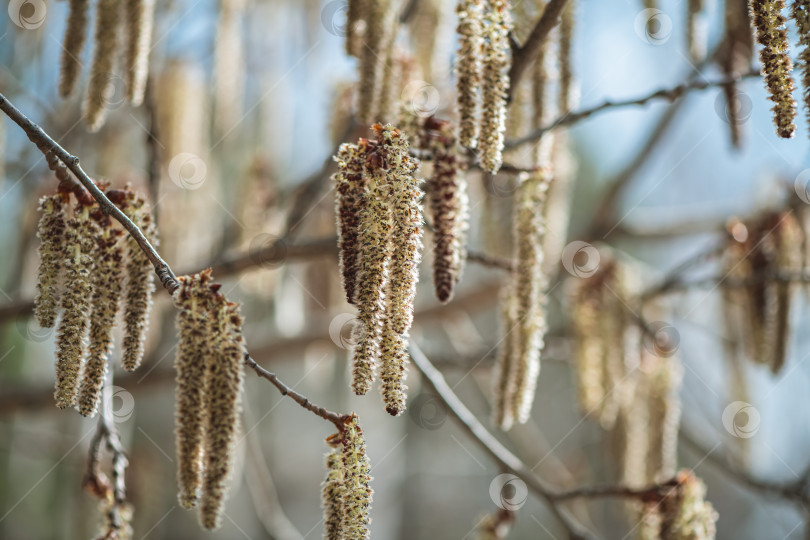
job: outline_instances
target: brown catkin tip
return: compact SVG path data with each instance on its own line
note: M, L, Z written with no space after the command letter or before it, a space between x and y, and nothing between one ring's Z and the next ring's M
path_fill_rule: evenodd
M142 104L148 73L148 61L151 44L155 0L126 0L125 36L124 71L127 97L132 104L136 106Z
M792 138L795 132L796 103L792 96L794 85L791 75L792 66L788 51L788 40L784 17L781 13L785 5L783 0L751 0L751 11L757 39L761 46L760 59L767 89L774 104L772 110L778 136L784 138Z
M463 146L471 148L476 147L478 139L478 123L480 102L478 93L482 80L483 28L484 0L459 0L457 7L459 49L456 62L457 92L457 105L459 117L459 143Z
M358 239L360 220L365 200L366 183L363 174L363 170L366 148L365 140L361 140L358 145L348 144L341 145L335 159L337 161L339 170L333 177L336 189L336 208L341 274L348 303L354 303L357 276L360 264Z
M799 53L799 64L802 69L802 81L803 91L802 91L805 107L805 113L810 121L810 0L794 0L791 9L792 17L797 27L798 39L798 44L801 49Z
M121 0L98 0L94 47L94 53L88 85L84 103L84 112L89 131L97 131L104 124L106 112L105 106L108 99L106 95L114 77L113 73L118 51L118 39L121 20Z
M205 388L207 392L206 398L209 409L205 431L204 466L204 480L200 512L202 525L208 530L218 528L221 523L221 517L233 464L233 460L240 410L241 394L244 376L244 349L242 337L242 322L238 304L229 303L221 296L216 299L212 315L215 321L213 341L213 355L206 358L207 364Z
M342 528L344 509L344 492L345 472L341 456L341 448L335 448L326 455L327 476L322 484L322 505L324 510L325 538L329 540L339 540L346 537ZM337 434L331 438L338 438Z
M183 276L178 278L180 286L174 294L174 301L179 310L177 317L178 342L175 361L176 377L176 429L178 496L181 505L185 508L196 506L202 479L203 448L209 403L206 386L206 366L215 353L215 331L213 318L209 312L210 296L210 273L205 272L192 276Z
M121 233L119 229L114 229L108 218L103 218L102 223L102 233L98 240L98 253L96 257L96 264L92 279L92 316L90 328L90 341L89 352L78 397L78 411L85 416L94 416L98 408L107 368L108 359L112 349L112 331L118 310L122 286L122 276L121 271L123 255L121 245L118 241Z
M369 515L373 491L370 486L371 479L370 475L371 465L366 453L366 448L361 428L357 423L357 416L351 416L345 423L343 431L341 456L344 470L343 514L341 528L346 538L362 540L370 538L369 526L371 521Z
M152 295L155 289L155 276L153 266L134 239L130 236L127 237L126 290L124 301L124 318L125 330L123 344L122 364L125 370L134 371L142 361L144 353L146 335L152 304ZM139 196L131 195L124 206L124 212L143 232L153 245L157 245L157 230L148 204Z
M397 416L405 411L407 385L403 384L407 373L408 354L407 349L407 335L398 334L391 325L386 324L382 336L380 348L382 363L380 372L382 396L386 411L393 416Z
M482 110L478 147L480 151L480 162L484 170L492 174L497 173L501 166L506 125L507 101L509 86L509 77L508 72L511 64L510 45L508 37L512 28L512 24L508 0L490 0L488 9L485 14L483 55Z
M88 22L89 0L69 0L69 12L62 47L59 87L59 92L62 97L68 97L74 89L80 75L82 66L81 58L86 36L86 29Z
M62 195L44 196L40 201L39 208L42 213L38 226L37 234L41 242L39 249L40 261L37 280L37 294L35 300L34 316L41 327L53 327L56 321L58 297L58 281L63 264L65 235L65 219L63 206L64 200Z
M444 304L452 299L456 285L460 279L466 257L466 234L469 227L469 202L467 194L467 184L456 147L456 142L451 124L444 122L430 138L434 167L428 190L430 210L434 231L433 240L433 278L436 297Z
M90 218L90 207L79 204L75 209L74 216L67 222L63 252L66 288L61 300L61 305L64 312L60 321L56 341L56 384L55 399L58 407L65 408L76 404L79 388L80 376L87 350L87 337L91 314L92 278L97 247L96 240L100 233L97 222Z

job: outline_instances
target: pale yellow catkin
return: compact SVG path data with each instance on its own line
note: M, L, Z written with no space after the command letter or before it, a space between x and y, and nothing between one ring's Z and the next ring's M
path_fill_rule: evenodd
M321 485L322 491L322 506L324 510L325 538L329 540L340 540L345 538L345 532L342 528L343 523L345 486L345 472L341 456L341 449L338 445L326 455L327 476ZM336 434L333 438L339 437Z
M484 41L482 53L483 60L482 85L482 108L478 146L480 153L480 162L483 169L490 174L496 174L501 166L506 124L507 98L510 83L508 71L511 65L510 43L508 37L512 28L512 24L508 0L489 0L484 20Z
M60 66L59 92L61 97L68 97L74 89L81 73L82 63L81 59L85 41L88 21L89 5L89 0L69 0L69 10L62 47Z
M698 63L702 61L705 55L706 50L706 29L704 26L702 18L704 7L704 0L688 0L687 5L687 33L686 37L688 54L692 62Z
M456 62L457 92L457 106L459 118L459 131L458 138L461 145L470 148L476 148L478 141L480 99L479 92L482 80L483 31L484 0L460 0L457 6L459 46Z
M604 385L602 359L602 342L599 336L600 309L601 305L599 290L587 286L587 281L577 282L578 287L573 299L572 314L572 323L575 338L574 343L575 366L577 378L578 398L580 410L587 417L598 418L606 390Z
M514 366L519 348L517 341L519 337L516 330L518 326L517 309L517 300L514 280L510 279L505 288L500 301L500 330L501 339L498 345L493 381L493 402L492 421L494 426L506 431L511 428L515 420L510 398L513 392L513 376Z
M791 9L792 17L796 25L799 40L798 43L801 49L799 53L799 59L798 63L801 67L802 71L802 76L803 96L806 116L810 121L810 0L794 0Z
M74 217L67 222L63 251L65 274L65 282L69 284L61 298L63 314L58 327L56 342L56 387L55 394L56 404L60 409L76 405L81 374L87 350L87 337L91 315L92 277L97 248L95 240L100 233L97 222L90 217L91 207L78 204L74 211Z
M676 357L654 358L654 366L644 382L646 386L647 398L649 448L646 461L648 481L652 482L666 480L675 474L677 463L677 446L681 407L678 394L683 374L681 363Z
M244 63L243 32L241 26L244 9L244 0L220 0L220 11L217 24L214 58L214 125L220 136L227 136L243 117L243 98L245 78Z
M101 235L97 240L98 250L95 269L92 278L92 315L90 327L90 344L78 398L78 410L82 415L93 417L97 412L107 371L108 361L112 348L112 331L118 310L122 286L122 275L121 271L123 255L119 239L121 233L119 229L114 229L108 219L105 224L102 220Z
M560 114L566 114L570 112L572 104L573 84L572 55L572 50L577 0L569 0L562 12L559 29L559 45L558 50L559 76L559 100L558 108Z
M370 538L370 532L369 527L371 520L369 515L371 506L373 491L370 486L370 478L371 465L366 453L366 449L362 430L357 422L357 418L353 415L346 420L342 434L342 445L341 454L344 470L343 514L341 528L347 538L362 540Z
M99 0L97 7L96 24L94 42L94 54L84 104L84 112L87 125L90 131L97 131L104 124L106 113L106 103L109 98L107 94L112 86L114 78L114 70L118 51L122 6L120 0Z
M670 539L677 540L714 540L716 533L716 523L718 516L711 503L705 500L706 491L705 484L690 471L683 468L675 478L676 484L662 489L663 495L660 501L656 500L645 503L642 508L642 516L638 536L643 540Z
M155 4L155 0L126 0L126 11L125 26L126 36L123 67L127 96L128 100L136 107L142 103L148 75L149 61Z
M41 242L39 249L40 262L37 279L37 292L34 305L34 316L41 327L51 327L55 325L57 315L58 293L58 282L63 264L63 245L66 233L65 229L64 198L61 194L46 196L40 199L39 208L42 213L38 226L37 234Z

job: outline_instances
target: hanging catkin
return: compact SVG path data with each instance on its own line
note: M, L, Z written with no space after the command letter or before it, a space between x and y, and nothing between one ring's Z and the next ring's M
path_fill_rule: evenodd
M799 39L798 43L801 48L798 63L802 69L802 81L803 91L802 91L805 107L805 113L810 121L810 0L794 0L791 9L792 17L796 25Z
M509 77L508 73L511 62L509 36L512 26L508 0L490 0L485 16L483 53L482 112L478 145L481 165L485 171L494 174L498 172L502 163L507 105L506 101L509 88Z
M326 456L327 475L322 485L322 506L324 510L325 538L329 540L337 540L345 538L345 532L342 528L343 523L345 483L345 472L341 456L340 442L334 442L339 440L340 434L336 434L327 439L328 444L335 446Z
M791 75L792 66L788 51L788 42L785 18L781 13L784 6L784 0L751 0L751 9L757 40L762 47L760 54L764 79L774 105L772 109L777 135L783 138L791 138L795 132L796 103L792 96L794 85Z
M154 268L135 240L129 235L127 238L126 293L124 300L124 318L125 328L122 363L125 370L132 371L138 367L143 359L145 342L152 302L152 295L155 289L154 278ZM157 245L157 232L149 206L142 197L130 194L123 209L124 213L140 228L146 237L153 245Z
M376 120L373 116L377 110L376 98L385 58L385 46L387 42L386 29L387 14L390 0L364 0L365 30L359 57L358 117L361 124L367 125Z
M355 292L358 273L360 269L360 248L358 241L360 219L364 207L366 186L363 170L367 145L365 140L361 139L357 145L351 144L342 144L335 159L338 165L338 171L333 177L337 194L336 201L336 210L338 230L339 260L344 289L348 303L354 303Z
M125 36L124 69L127 97L132 104L136 106L142 104L148 74L149 60L149 52L151 48L151 40L154 14L155 0L126 0Z
M366 451L362 430L357 422L357 417L353 415L346 420L342 434L342 440L341 457L344 469L343 514L341 529L347 538L362 540L370 538L369 525L371 521L369 515L373 491L370 487L370 474L371 466Z
M643 540L670 539L711 540L715 538L718 515L711 504L705 500L706 490L705 485L690 470L684 469L662 489L662 497L645 503L642 508L642 516L639 529L639 537Z
M40 198L39 209L42 213L38 226L37 234L41 242L39 249L40 261L37 280L37 294L35 300L34 314L39 326L49 328L54 326L57 314L57 304L59 300L57 288L61 269L63 265L65 235L66 237L64 209L65 196L61 194L50 196Z
M677 446L681 407L678 392L682 378L682 366L676 357L665 358L653 357L651 366L642 383L644 390L647 394L646 408L648 412L648 435L649 439L646 463L648 482L662 481L673 476L677 465Z
M92 281L92 314L90 328L90 341L89 352L78 397L78 409L83 416L94 416L98 409L107 369L108 359L112 349L112 331L119 306L119 300L122 287L121 271L123 255L119 240L122 231L113 228L109 218L105 216L101 221L101 235L97 238L98 250Z
M702 18L704 6L704 0L688 0L687 5L687 48L691 61L697 63L702 61L706 52L706 29Z
M729 78L739 77L749 68L753 52L753 38L751 30L751 19L747 0L726 0L724 13L725 25L724 45L719 52L719 64L725 76ZM729 129L733 148L740 148L742 141L742 125L745 120L741 115L745 113L742 109L741 92L737 83L722 86L726 101L725 114Z
M560 115L570 113L573 89L572 57L571 58L577 0L569 0L566 5L561 14L559 33L558 62L559 62L559 102L558 106ZM538 58L537 62L542 62L542 58Z
M366 26L366 14L370 0L347 0L345 28L345 45L346 53L350 56L359 57L361 53L362 41Z
M433 239L433 279L436 296L444 304L452 299L456 284L460 279L466 257L466 234L469 227L469 202L467 194L467 184L456 147L456 141L451 123L434 120L430 120L436 129L429 136L433 165L433 175L428 185L430 212L434 232Z
M457 29L459 40L459 49L456 62L457 90L457 104L459 119L459 142L463 147L473 148L477 146L478 138L478 130L479 108L480 102L478 94L482 79L483 29L484 0L458 0L457 11L459 21Z
M62 97L68 97L72 92L80 76L82 65L81 59L85 41L86 29L88 22L89 0L69 0L69 10L62 47L59 87L59 92Z
M511 406L511 398L513 391L513 383L511 375L513 373L516 360L516 354L519 349L517 344L518 334L516 330L518 325L517 312L517 300L514 287L514 281L510 280L505 289L500 302L500 323L502 339L499 343L494 371L494 382L493 389L494 395L492 416L494 425L503 430L510 429L514 421L513 412Z
M118 50L121 16L121 0L99 0L97 9L93 59L84 104L84 112L89 131L97 131L104 124L106 112L105 103L107 98L106 94L111 84Z
M93 206L86 206L79 201L74 210L74 215L66 224L63 258L65 281L68 285L61 299L61 306L64 312L59 324L56 342L56 387L55 396L57 407L64 408L75 405L77 400L81 372L87 351L87 335L90 322L92 289L92 275L96 253L96 239L100 233L97 222L89 216Z

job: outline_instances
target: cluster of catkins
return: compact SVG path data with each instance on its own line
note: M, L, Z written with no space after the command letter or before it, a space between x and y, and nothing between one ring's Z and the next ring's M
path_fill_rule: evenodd
M506 126L507 100L509 89L509 69L511 65L511 50L509 37L512 27L509 0L460 0L457 9L459 20L458 26L459 46L456 69L457 75L457 105L459 116L459 143L468 148L477 148L482 169L493 174L501 168Z
M413 317L413 305L419 273L418 269L421 256L422 219L419 201L422 195L415 173L419 164L410 157L407 137L391 125L374 124L375 140L360 139L357 144L343 144L335 158L340 169L335 175L341 272L348 301L356 305L359 311L354 338L352 389L359 395L367 393L373 381L375 368L379 363L383 399L387 413L397 415L404 411L406 398L404 381L406 374L408 336Z
M800 247L804 241L804 231L792 209L768 214L750 222L732 221L727 228L729 233L724 255L724 263L727 286L723 288L722 298L728 334L733 337L735 354L739 345L752 361L769 366L773 373L777 373L785 362L790 331L791 305L797 284L789 279L773 279L781 275L788 277L801 271L804 263Z
M178 343L175 362L176 376L176 441L179 500L184 509L200 505L200 521L207 530L219 527L233 463L244 373L245 348L242 333L242 318L239 312L239 305L228 301L219 291L220 285L212 283L210 269L197 274L178 278L179 287L173 294L174 303L179 310L177 317Z
M331 540L354 539L370 539L369 523L370 519L369 514L373 491L370 486L370 462L367 456L362 430L358 424L356 415L351 415L345 418L344 424L338 433L331 435L326 442L333 448L326 456L327 477L322 484L322 501L324 510L325 538Z
M94 416L98 409L112 347L112 331L119 308L119 300L123 295L125 329L122 364L127 371L134 371L143 359L145 336L154 288L154 274L152 266L136 242L128 236L124 242L121 238L122 232L87 194L81 191L72 205L70 193L61 190L57 194L43 197L40 201L41 217L38 228L40 261L34 314L41 327L52 327L56 324L58 309L62 310L56 341L56 405L61 408L75 406L84 416ZM107 195L143 232L154 244L156 232L148 205L132 191L108 190ZM126 275L125 283L122 268Z
M663 488L664 492L661 497L655 497L644 503L641 518L638 524L638 537L642 540L675 539L710 540L715 538L718 515L711 504L705 500L706 488L702 481L687 469L680 470L676 477Z
M150 48L155 0L98 0L97 5L94 40L94 53L84 103L84 111L89 129L96 132L103 124L105 119L105 102L110 99L108 93L118 77L116 63L123 44L123 80L127 99L136 106L142 102L148 73L148 59ZM59 92L65 98L72 93L81 74L83 50L87 31L90 7L90 0L69 0L69 11L63 43Z

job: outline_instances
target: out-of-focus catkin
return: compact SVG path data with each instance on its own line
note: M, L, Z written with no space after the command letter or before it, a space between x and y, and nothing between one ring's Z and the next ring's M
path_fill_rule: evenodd
M688 0L687 5L687 32L686 39L689 56L693 62L697 63L702 61L706 52L706 30L703 18L704 0Z
M344 470L343 515L341 529L347 538L357 539L361 540L370 538L369 526L371 521L369 515L373 492L370 486L371 479L370 475L371 465L366 453L366 448L362 431L357 422L357 417L353 415L346 420L342 434L342 443L341 454Z
M726 0L724 8L724 45L718 52L718 60L724 75L730 78L738 77L749 68L753 51L753 37L751 29L751 16L748 5L748 0ZM729 127L731 140L733 148L740 148L742 143L742 127L746 119L742 116L745 112L742 99L743 95L737 83L722 86L726 101L725 114Z
M479 540L505 540L508 536L511 528L515 520L514 512L502 508L501 510L487 515L477 520L475 539Z
M668 539L713 540L716 534L716 523L718 516L711 503L705 500L706 488L702 481L687 469L682 469L676 476L671 487L667 487L662 499L647 502L643 508L642 525L639 536L644 540Z
M127 97L132 104L136 106L142 104L148 73L148 65L153 23L155 0L126 0L126 13L125 24L126 38L124 56L124 78L126 86Z
M514 421L513 411L511 407L514 381L512 375L517 358L519 347L517 341L519 337L516 329L519 323L517 316L517 300L514 280L510 280L506 285L500 301L500 323L502 339L499 343L494 370L492 422L495 426L503 430L510 429Z
M576 8L577 4L576 0L569 0L566 5L561 14L559 33L558 62L559 62L559 97L558 106L560 114L567 114L572 106L573 82L572 59L572 50ZM538 62L543 61L539 57Z
M802 91L805 107L805 113L810 121L810 0L794 0L791 9L792 17L796 25L798 36L798 44L801 49L799 53L799 59L798 63L801 67L802 71Z
M78 411L85 416L94 416L98 409L110 354L112 349L112 331L119 306L119 302L122 285L122 276L121 271L123 255L119 240L122 231L113 228L109 218L105 216L101 220L101 236L97 238L98 250L92 281L92 317L90 327L90 343L88 356L78 397Z
M132 371L138 367L143 359L146 335L152 303L152 295L155 289L153 266L134 239L130 235L127 239L126 294L124 298L124 314L125 332L123 342L123 351L122 364L125 370ZM147 238L153 245L157 245L157 231L149 206L142 197L131 194L124 205L123 211L142 231Z
M85 40L89 9L89 0L69 0L69 10L62 47L60 67L59 94L63 97L68 97L75 87L81 73L82 64L81 59Z
M346 53L351 56L359 57L361 53L362 41L366 26L366 13L369 0L348 0L347 3L345 27L345 43Z
M106 110L105 106L107 98L106 94L111 83L118 51L122 6L120 0L99 0L97 7L96 23L94 45L94 54L84 104L84 112L89 131L96 131L101 128L105 120Z
M644 378L642 385L647 395L648 427L649 442L646 463L648 481L653 482L664 480L673 477L677 464L677 445L681 406L678 394L682 378L682 367L677 357L663 358L651 358L653 364Z
M96 254L96 239L100 233L97 222L90 217L91 207L78 203L74 211L74 215L66 224L63 251L65 274L65 282L69 284L61 298L61 306L64 312L59 324L56 342L56 388L55 395L56 403L59 408L65 408L76 404L79 388L80 377L87 350L87 337L91 314L92 276Z
M501 168L506 124L507 100L509 85L509 77L508 73L511 63L510 43L508 37L512 28L512 24L508 0L490 0L486 13L483 32L485 37L482 52L483 63L482 100L482 110L478 146L480 153L480 162L483 169L493 175Z
M477 147L479 123L479 90L482 81L483 32L484 0L459 0L456 11L459 19L457 30L459 38L459 49L456 62L457 90L457 104L459 119L459 143L463 146L471 148Z
M359 64L358 115L360 122L367 125L376 120L373 116L377 110L376 98L386 55L384 50L387 42L386 35L388 16L389 0L363 0L365 28L359 54Z
M751 0L751 11L757 39L761 46L760 57L764 79L774 105L772 109L777 135L783 138L792 138L795 132L796 103L792 96L794 85L791 75L792 66L788 51L788 42L785 18L781 13L785 5L783 0Z
M333 177L337 194L336 203L336 211L338 226L339 260L344 288L348 303L354 303L355 292L360 264L360 248L358 241L360 221L365 199L366 186L363 174L363 169L366 150L366 141L362 138L357 145L351 144L342 144L335 159L338 164L338 171Z
M322 484L322 506L324 510L325 538L329 540L337 540L345 538L345 532L342 528L343 524L345 483L345 472L342 459L340 444L335 442L336 447L326 455L327 476ZM340 434L334 434L328 441L339 440Z
M37 294L35 299L34 316L41 327L53 327L57 318L58 288L58 281L63 264L64 252L65 232L64 197L61 193L56 195L46 196L40 199L39 208L42 213L38 226L37 234L41 242L39 249L40 263L38 270L37 286Z

